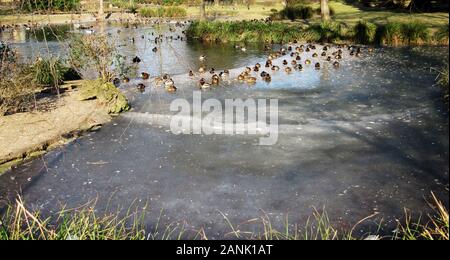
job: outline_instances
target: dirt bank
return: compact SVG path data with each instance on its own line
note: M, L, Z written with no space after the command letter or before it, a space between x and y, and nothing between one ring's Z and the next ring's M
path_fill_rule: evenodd
M54 108L49 111L43 112L31 112L21 113L0 117L0 174L12 166L25 160L31 158L38 156L55 147L65 144L77 136L84 131L88 131L96 128L110 120L109 109L108 105L98 99L80 101L79 94L80 90L75 89L67 91L54 101Z

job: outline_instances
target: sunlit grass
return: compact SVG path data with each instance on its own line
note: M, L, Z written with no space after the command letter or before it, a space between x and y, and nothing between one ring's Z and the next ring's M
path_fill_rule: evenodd
M412 213L405 209L405 217L404 221L399 221L397 231L393 239L412 240L449 240L449 214L443 203L438 200L432 192L433 201L430 204L434 211L434 213L427 216L427 219L424 225L420 220L416 221L412 221Z
M14 204L7 207L0 219L0 240L140 240L155 239L159 240L194 239L208 240L208 237L203 228L193 229L185 222L162 223L163 210L155 220L156 224L150 227L145 225L146 208L131 207L123 214L119 211L108 214L98 214L95 208L95 201L74 209L63 209L57 213L45 218L39 211L31 211L25 207L23 200L19 197ZM288 213L285 215L280 226L279 220L276 225L265 211L261 217L248 220L242 223L235 224L223 213L218 211L229 230L221 235L221 239L272 240L357 240L361 239L408 240L449 240L449 218L448 211L443 204L432 194L433 201L429 204L434 212L425 217L413 218L411 212L405 209L405 218L398 221L398 225L392 236L379 236L382 219L377 223L378 227L375 232L358 235L354 232L359 226L367 222L376 223L373 218L378 214L371 215L359 221L348 230L344 230L334 227L325 209L314 209L312 214L302 226L290 222Z
M449 65L447 62L446 66L439 70L437 70L438 74L436 78L436 80L438 84L442 89L445 102L449 103Z
M335 15L333 16L333 20L351 25L357 24L360 20L363 20L380 25L386 24L390 22L407 23L415 21L425 24L429 29L435 30L444 25L448 24L449 14L444 12L424 13L418 13L398 12L386 10L372 10L370 11L362 10L354 6L341 1L330 1L329 4L331 8L335 11ZM313 8L318 8L320 4L312 4ZM316 17L316 19L320 19L320 17Z

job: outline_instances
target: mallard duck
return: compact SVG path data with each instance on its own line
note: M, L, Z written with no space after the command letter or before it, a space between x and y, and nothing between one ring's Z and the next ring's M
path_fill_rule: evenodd
M288 46L287 50L290 51L292 51L292 46Z
M264 71L263 70L260 74L260 75L263 79L268 73Z
M339 54L335 56L335 59L342 59L342 56Z
M256 83L257 80L256 77L248 77L246 80L246 81L248 84L252 84Z
M172 93L177 91L177 88L173 85L169 85L171 86L166 86L165 89L167 92Z
M149 73L143 72L142 71L141 76L143 80L148 80L150 76Z
M316 69L320 69L321 66L319 62L317 62L316 64L315 62L315 67Z
M340 67L340 63L338 61L334 61L336 62L333 62L333 66L336 68L339 68Z
M118 78L114 78L113 80L113 84L117 87L120 86L120 79Z
M141 92L144 92L146 87L144 84L140 83L137 85L137 89Z
M303 66L300 64L298 64L297 68L300 72L301 71L303 70Z
M260 63L256 63L255 66L255 67L260 68L261 66L261 64Z
M318 54L317 53L313 53L312 56L314 58L318 57Z
M252 69L250 67L247 67L246 66L245 71L247 74L251 73Z
M132 60L133 63L140 63L141 61L141 59L139 57L135 56Z
M204 78L201 78L199 82L199 85L201 89L207 89L211 87L212 86L208 83L206 81Z
M242 81L246 78L245 77L243 74L239 74L238 76L238 80L241 81Z
M297 61L296 60L292 60L291 63L291 65L295 66L297 63Z
M328 46L325 45L323 48L323 51L327 51L328 50Z
M206 60L206 56L205 55L201 55L200 57L199 55L199 60L202 61Z
M311 64L311 60L307 59L305 61L306 66L307 65Z
M164 84L164 80L160 77L156 77L155 80L155 85L158 87L163 85Z
M308 46L305 51L308 52L310 52L310 48Z
M299 55L297 55L295 59L298 61L302 60L301 59L301 56Z
M206 83L206 80L203 78L202 78L199 80L199 84L200 86Z
M130 79L127 77L123 77L122 80L123 83L129 83Z
M328 61L331 61L332 57L331 59L331 56L329 56L325 59Z
M162 80L169 80L170 78L170 76L166 73L165 73L162 78L164 79Z
M206 69L205 67L201 66L198 71L200 72L198 73L205 73Z
M156 47L155 46L152 50L152 52L157 52L158 48Z
M224 71L219 73L219 77L223 79L224 80L228 79L229 75L229 71L228 70L224 70Z
M285 70L286 73L291 73L292 72L292 68L290 67L286 67Z
M189 72L189 77L193 77L194 75L193 71L191 69Z
M287 60L283 60L282 63L284 66L288 65L288 64Z
M274 66L273 65L271 69L274 71L278 71L280 69L279 66L275 65Z
M171 86L174 85L174 81L170 78L166 80L165 79L164 84L166 88Z
M215 73L212 77L212 85L218 85L219 83L219 76L216 74Z
M253 69L254 72L258 72L259 71L259 67L255 66Z
M269 82L271 81L271 77L270 74L266 74L264 78L263 79L264 81Z
M215 69L213 68L211 68L209 72L211 73L209 74L215 74Z
M321 55L323 57L324 57L328 54L326 52L322 52Z

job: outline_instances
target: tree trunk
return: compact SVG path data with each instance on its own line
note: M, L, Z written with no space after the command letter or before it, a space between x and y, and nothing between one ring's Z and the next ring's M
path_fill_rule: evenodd
M104 0L99 0L99 5L98 14L98 18L99 20L103 20L104 16L103 1Z
M205 0L203 0L201 1L200 10L200 21L202 21L206 20L205 2Z
M329 21L331 19L330 16L330 12L328 4L328 0L320 0L320 4L321 12L322 21Z

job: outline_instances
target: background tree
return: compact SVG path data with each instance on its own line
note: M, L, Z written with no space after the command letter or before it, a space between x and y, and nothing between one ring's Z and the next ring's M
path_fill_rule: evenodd
M328 2L328 0L320 0L320 5L322 21L329 21L331 19L330 16L330 12Z
M103 0L99 0L99 5L98 14L98 18L99 20L103 20L104 16Z
M200 20L202 21L206 20L205 2L205 0L201 0L200 9Z

